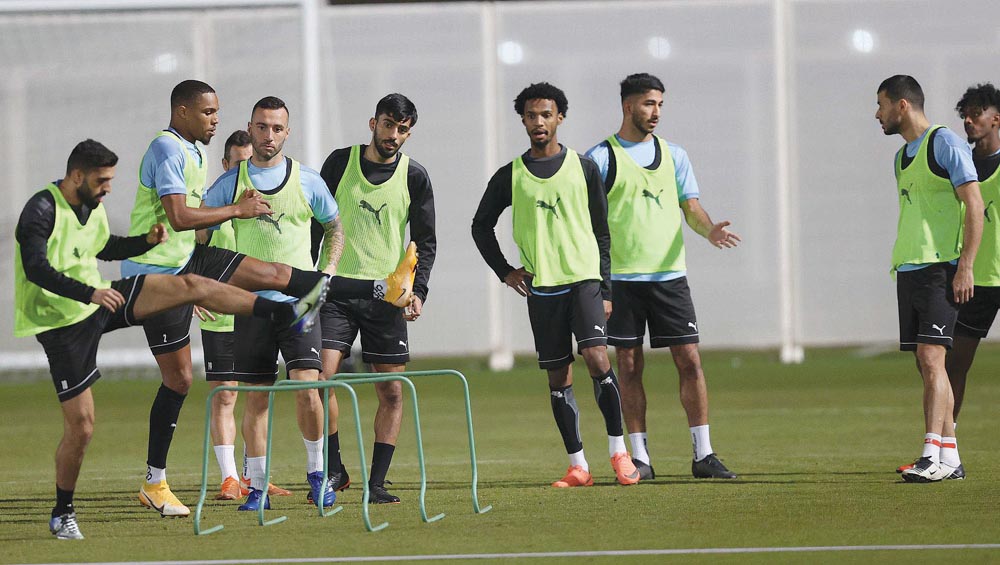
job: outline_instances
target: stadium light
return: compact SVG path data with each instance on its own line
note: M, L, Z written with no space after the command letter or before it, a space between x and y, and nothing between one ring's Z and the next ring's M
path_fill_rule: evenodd
M873 35L870 31L862 29L856 29L852 35L852 45L855 51L862 53L871 53L874 49L875 40Z
M175 72L178 67L178 59L176 55L172 53L164 53L154 57L153 68L157 74L169 74Z
M656 36L650 38L647 43L647 48L650 55L655 59L664 60L668 58L671 52L671 46L669 41L666 37Z
M510 65L515 65L521 63L524 57L524 53L522 45L515 41L504 41L497 46L498 57L503 64Z

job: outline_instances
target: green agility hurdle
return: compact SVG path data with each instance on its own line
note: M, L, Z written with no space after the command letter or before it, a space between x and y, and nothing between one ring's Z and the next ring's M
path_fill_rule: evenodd
M359 448L360 469L363 477L368 477L356 393L348 383L357 384L397 381L405 383L409 389L413 411L421 481L419 501L422 520L427 523L443 519L444 513L429 518L425 507L426 477L418 403L415 387L408 377L453 376L459 379L463 386L472 473L471 487L474 512L478 514L488 512L493 506L481 507L478 500L478 473L471 410L471 402L467 380L462 373L452 370L436 370L393 373L338 374L331 381L283 381L271 386L247 386L219 387L212 392L206 402L206 429L204 441L203 473L201 494L196 510L194 524L196 535L206 535L223 529L222 524L202 531L200 525L201 513L207 494L208 455L210 443L209 426L212 394L222 390L269 392L266 480L270 480L270 473L274 392L281 390L301 390L314 388L323 390L324 422L324 437L328 436L329 424L329 389L333 387L345 388L349 392L354 410L355 427ZM364 525L368 531L377 531L389 526L386 521L374 527L371 522L367 502L370 496L366 479L363 483L362 509ZM288 518L284 516L265 521L263 504L258 512L258 523L264 526L280 523ZM319 515L325 518L342 510L342 506L337 506L328 511L323 509L322 497L316 501ZM329 472L324 456L324 485ZM324 452L329 448L324 444Z
M270 463L273 397L274 393L280 390L322 389L324 393L324 438L329 428L329 417L328 413L329 389L334 387L343 388L349 393L354 411L355 428L359 447L359 462L362 473L367 475L366 459L363 444L363 439L356 393L350 385L336 381L286 381L279 385L261 386L242 385L217 387L211 392L206 400L206 424L203 442L202 482L199 500L196 507L194 521L194 534L199 535L208 535L221 530L225 527L221 524L205 529L201 527L202 512L207 495L209 452L211 448L210 433L211 403L214 394L223 391L252 392L269 392L267 453L267 460L265 472L269 482L270 474ZM372 527L366 503L363 509L363 518L366 528L370 531L377 531L388 526L388 522ZM263 503L258 513L258 523L263 526L279 523L286 520L286 515L267 522L264 518ZM318 497L317 506L321 517L331 516L341 510L339 506L329 511L325 511L322 506L322 497ZM323 484L326 482L328 471L324 456L324 469ZM367 481L364 487L366 501L368 494ZM324 444L324 455L327 448Z
M472 416L471 401L467 378L460 371L448 369L441 370L405 371L391 374L411 378L420 377L453 376L459 380L463 389L470 458L471 474L471 493L473 509L476 514L482 514L492 510L492 505L481 507L478 498L478 472ZM345 373L333 375L333 379L337 381L352 382L374 382L366 379L387 375L385 373ZM421 456L421 472L423 473L422 454ZM420 495L423 496L423 484ZM415 391L412 396L415 400Z

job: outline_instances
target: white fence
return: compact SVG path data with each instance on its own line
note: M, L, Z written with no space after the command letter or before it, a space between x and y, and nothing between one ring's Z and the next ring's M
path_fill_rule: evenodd
M953 106L967 85L997 80L998 27L976 23L995 10L995 2L751 0L486 3L328 7L267 6L260 2L215 2L240 7L125 10L124 6L165 6L172 2L0 2L0 117L5 145L1 178L9 203L0 213L0 342L0 365L44 362L34 340L12 338L13 231L23 202L47 182L60 177L70 148L86 136L101 140L121 156L117 180L107 204L115 232L126 231L140 158L153 134L167 125L169 89L185 78L202 78L217 88L222 105L220 135L208 150L217 175L223 141L230 131L244 127L252 104L263 95L278 95L290 103L292 135L285 149L317 169L331 149L369 140L367 121L381 95L399 90L415 101L421 118L404 150L427 168L434 183L438 218L439 252L424 317L411 327L411 350L417 355L533 350L523 299L502 287L480 259L468 230L485 183L495 169L526 149L526 137L510 102L522 87L544 79L566 90L570 107L559 140L581 152L616 130L620 121L618 81L629 73L647 71L662 77L668 89L659 134L688 149L701 187L703 204L715 219L730 219L745 243L737 250L718 251L687 230L689 276L706 347L794 347L803 344L890 343L897 338L894 293L887 266L897 216L891 158L902 139L884 137L874 119L876 85L892 73L913 74L925 88L929 118L961 130ZM140 330L124 330L104 338L104 348L150 361ZM512 262L517 262L505 214L500 237ZM75 11L59 9L83 4L106 9ZM318 30L318 47L310 49L310 30ZM116 264L105 273L117 277Z

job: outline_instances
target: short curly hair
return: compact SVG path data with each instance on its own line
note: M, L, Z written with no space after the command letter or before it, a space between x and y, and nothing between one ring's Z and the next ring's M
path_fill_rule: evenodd
M967 89L956 105L955 110L960 116L964 115L967 110L974 108L979 108L984 109L992 107L1000 111L1000 91L990 83L983 83Z
M564 93L562 90L546 82L534 83L522 90L514 100L514 109L517 114L523 116L526 103L530 100L539 99L553 100L556 104L559 113L566 117L568 106L568 102Z

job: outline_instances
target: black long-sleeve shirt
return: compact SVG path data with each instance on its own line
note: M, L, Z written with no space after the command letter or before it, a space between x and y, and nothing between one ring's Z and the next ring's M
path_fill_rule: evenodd
M486 188L472 223L472 236L485 261L501 280L515 268L511 266L503 254L495 233L495 227L502 212L512 204L512 163L508 163L494 174ZM580 162L587 182L588 200L592 227L598 246L600 257L601 287L602 295L605 300L611 300L610 269L610 234L607 220L608 208L606 192L597 165L587 157L580 155ZM558 172L567 156L566 148L562 147L560 153L551 157L539 159L534 158L526 151L521 157L530 173L539 178L550 178ZM543 292L556 292L571 285L562 285L557 287L538 288Z
M30 197L23 210L15 230L15 237L20 247L20 255L25 274L29 281L51 292L84 303L90 303L95 288L69 277L58 271L52 266L47 257L48 239L52 234L55 223L55 202L51 193L45 189ZM111 235L103 249L98 253L97 258L106 261L120 260L144 254L155 246L146 241L146 235L127 237ZM81 224L86 224L90 217L92 210L84 204L72 207Z
M420 298L422 302L426 302L430 273L435 260L437 247L435 224L435 212L432 185L426 169L410 157L407 175L407 184L410 200L408 214L411 239L417 244L418 261L414 283L414 294ZM320 174L336 199L336 192L346 170L350 158L351 146L334 151L329 155L321 169ZM360 163L362 173L371 184L376 185L382 184L392 177L399 162L398 158L390 164L382 164L369 161L363 157L366 146L362 144ZM312 244L313 258L317 257L323 235L322 227L314 222L312 228ZM347 233L346 244L350 245L351 234Z

